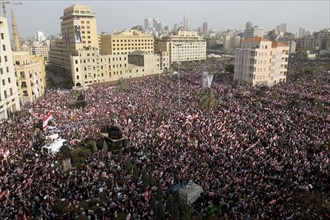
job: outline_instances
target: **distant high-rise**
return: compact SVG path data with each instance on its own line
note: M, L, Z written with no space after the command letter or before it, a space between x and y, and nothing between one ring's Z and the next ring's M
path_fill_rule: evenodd
M40 31L38 31L35 35L35 40L39 42L42 42L46 40L46 38L44 32Z
M286 33L288 28L288 27L287 23L282 23L280 26L280 32L282 33Z
M190 28L188 26L188 19L184 16L183 18L182 27L186 29Z
M246 28L245 29L247 30L251 30L252 28L252 22L248 21L246 24Z
M299 38L301 38L305 36L306 34L306 32L304 28L299 28L298 37Z
M144 26L145 30L147 30L152 29L153 25L153 19L151 18L146 18L144 21Z
M263 37L263 28L262 28L258 26L253 26L255 27L251 27L251 29L245 29L244 34L244 39L250 38L253 37Z
M207 22L203 22L203 35L205 36L208 32L208 23Z

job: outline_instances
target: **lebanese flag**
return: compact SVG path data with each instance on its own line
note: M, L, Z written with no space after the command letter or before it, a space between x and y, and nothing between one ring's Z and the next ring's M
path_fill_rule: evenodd
M0 154L4 159L5 161L8 157L10 152L9 150L4 148L0 148Z
M4 197L8 198L10 193L9 189L7 189L5 190L0 192L0 200Z
M43 129L44 129L48 126L48 122L52 119L53 119L53 117L52 113L49 113L43 117Z
M148 201L151 199L152 193L149 191L145 191L147 192L142 193L143 197Z

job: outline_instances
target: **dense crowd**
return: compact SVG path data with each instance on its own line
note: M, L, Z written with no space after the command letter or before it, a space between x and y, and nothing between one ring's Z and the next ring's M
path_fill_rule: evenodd
M75 218L86 214L90 219L113 218L124 212L128 219L154 219L153 213L150 209L150 200L145 197L145 192L155 194L156 188L145 188L141 186L143 169L164 189L165 197L161 202L165 205L172 185L190 180L201 186L204 191L202 198L193 205L191 214L206 213L209 205L213 204L219 207L217 214L219 219L299 219L303 218L330 219L329 183L330 157L330 87L328 71L320 74L326 77L298 78L288 78L288 82L276 85L270 88L239 85L232 82L233 75L224 70L224 63L214 61L201 63L186 71L181 71L181 106L178 105L178 92L177 75L170 74L129 83L124 91L108 86L90 87L85 92L87 104L85 108L75 108L76 95L58 90L50 90L38 100L23 107L22 112L0 122L0 147L10 149L10 156L5 160L1 160L0 186L1 190L1 204L0 216L5 219L17 219L28 217L43 219ZM120 162L112 152L98 151L88 156L82 168L75 167L64 173L60 167L60 155L47 155L40 153L41 143L40 130L36 125L38 120L37 115L50 113L54 116L53 120L62 137L73 147L90 139L99 140L101 127L108 124L115 124L121 127L124 133L128 138L133 151L145 153L146 159L138 169L140 182L127 177L123 161L133 157L133 152L126 152ZM201 73L206 70L215 74L212 86L218 103L217 108L211 112L209 118L206 110L200 107ZM56 208L59 201L67 201L69 212L63 214ZM315 199L321 203L301 199L306 192L319 196ZM98 196L101 192L105 194L103 200ZM93 210L90 204L98 207ZM170 214L166 213L167 218L171 218Z

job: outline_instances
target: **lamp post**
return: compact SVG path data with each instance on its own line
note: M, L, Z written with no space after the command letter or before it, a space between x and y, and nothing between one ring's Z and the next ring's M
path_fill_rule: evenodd
M178 48L178 92L179 106L179 110L181 107L181 102L180 87L180 56L179 47L183 46L182 45L182 43L181 43L172 44Z

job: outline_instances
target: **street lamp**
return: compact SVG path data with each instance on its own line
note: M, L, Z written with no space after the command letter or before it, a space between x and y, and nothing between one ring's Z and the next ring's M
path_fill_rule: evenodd
M179 104L179 108L181 108L181 102L180 87L180 58L179 54L180 55L179 51L179 47L183 46L182 45L182 43L181 43L172 44L178 48L178 62L177 60L178 64L178 92Z

